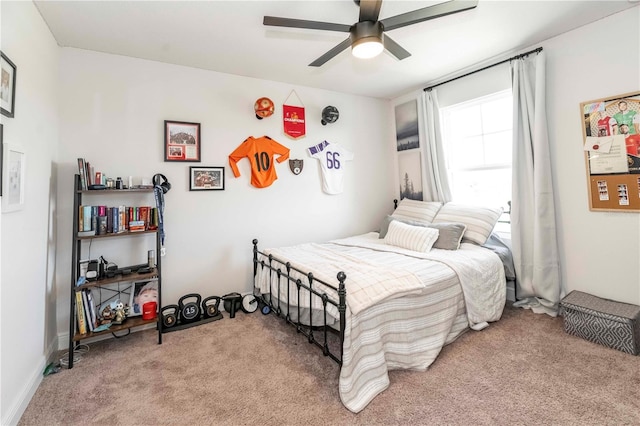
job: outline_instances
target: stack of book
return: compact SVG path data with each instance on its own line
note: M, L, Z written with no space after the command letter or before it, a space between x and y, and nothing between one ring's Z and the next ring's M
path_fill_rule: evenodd
M102 205L96 206L86 205L79 206L78 227L78 236L102 235L111 233L134 232L149 230L156 230L158 227L158 213L156 208L150 206L128 207L123 205L119 206L109 207Z
M95 172L93 166L83 158L77 158L78 166L78 172L80 176L80 190L87 190L90 185L97 184L104 184L102 174L101 172Z
M88 332L93 332L98 325L98 315L95 303L90 289L83 289L76 292L76 307L77 327L79 334L85 334Z

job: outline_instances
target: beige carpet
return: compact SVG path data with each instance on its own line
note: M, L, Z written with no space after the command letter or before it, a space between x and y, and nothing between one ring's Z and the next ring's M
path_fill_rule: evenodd
M594 344L563 333L561 318L553 318L507 307L501 320L482 332L469 331L444 349L427 372L395 371L390 374L391 386L358 415L342 407L338 393L338 366L274 315L244 314L180 331L164 334L164 344L157 346L157 334L150 330L94 344L91 349L74 368L45 377L19 423L25 425L76 425L93 423L107 425L211 424L232 425L371 425L375 424L484 425L640 425L640 358Z

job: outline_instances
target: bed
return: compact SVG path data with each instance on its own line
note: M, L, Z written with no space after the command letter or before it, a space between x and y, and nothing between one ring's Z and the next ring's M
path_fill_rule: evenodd
M452 342L469 328L479 330L500 319L506 300L506 264L494 250L483 247L501 213L501 209L490 209L403 199L392 215L386 217L378 231L322 243L311 243L259 250L257 240L253 240L254 290L262 305L294 326L340 366L339 391L341 400L345 407L356 414L389 386L388 371L394 369L426 370L435 360L443 346Z

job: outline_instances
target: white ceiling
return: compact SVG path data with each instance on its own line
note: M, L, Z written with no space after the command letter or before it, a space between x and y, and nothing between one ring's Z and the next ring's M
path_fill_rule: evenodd
M359 9L352 0L326 1L249 1L34 1L60 46L85 49L306 86L380 98L393 98L491 58L501 58L534 46L544 40L628 8L639 5L632 0L584 1L481 1L475 9L390 31L389 35L413 55L400 62L386 52L372 60L355 59L347 49L318 69L307 65L348 37L348 33L262 26L263 15L339 23L351 25L358 20ZM441 1L415 1L383 0L380 15L381 19L435 4Z

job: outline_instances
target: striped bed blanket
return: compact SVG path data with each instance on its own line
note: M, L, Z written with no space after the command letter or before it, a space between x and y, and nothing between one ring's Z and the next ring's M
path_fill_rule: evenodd
M384 244L376 232L320 244L305 244L286 248L268 249L263 252L290 262L296 268L313 273L314 277L335 284L338 271L346 272L347 305L345 334L339 384L341 401L352 412L359 412L389 386L388 371L392 369L426 370L436 358L443 346L453 341L469 327L479 329L488 323L499 319L506 300L504 269L499 257L491 251L471 244L462 244L460 250L452 251L434 249L427 253L418 253ZM280 298L285 301L288 296L293 306L298 305L304 308L322 309L321 301L301 292L299 301L296 292L280 287ZM255 284L260 293L278 292L268 274L259 268ZM338 310L328 304L328 314L338 318ZM327 289L328 296L338 298L333 290ZM299 273L301 281L308 278Z

